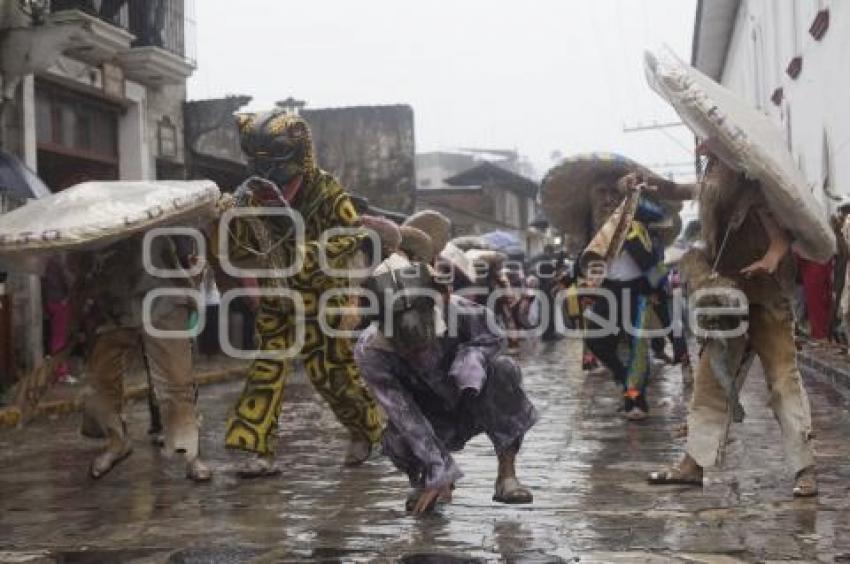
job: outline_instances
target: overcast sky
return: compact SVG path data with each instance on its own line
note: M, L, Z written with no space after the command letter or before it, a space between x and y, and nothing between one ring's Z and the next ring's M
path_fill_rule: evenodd
M689 61L696 0L459 0L239 0L237 10L232 0L201 0L196 2L198 68L189 83L190 100L242 93L253 96L252 108L266 108L290 95L307 101L312 108L377 104L409 104L414 108L417 152L464 147L509 148L529 156L541 175L549 167L551 152L571 153L602 150L625 153L647 164L690 162L691 137L685 129L624 134L623 127L643 123L677 121L675 114L647 86L643 76L642 51L666 43ZM674 163L665 170L688 171Z

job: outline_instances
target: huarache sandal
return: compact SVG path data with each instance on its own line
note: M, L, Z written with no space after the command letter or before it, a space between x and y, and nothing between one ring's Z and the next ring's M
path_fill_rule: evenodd
M818 495L818 488L814 468L806 468L797 474L793 491L793 496L797 498L803 498L814 497Z
M365 437L355 436L351 436L344 459L344 466L348 467L352 467L361 465L367 461L371 455L373 446L371 441Z
M111 471L117 465L132 454L132 446L128 443L123 443L119 449L109 449L96 457L92 462L89 471L91 478L95 479L99 479Z
M655 472L650 473L648 477L648 483L652 485L680 485L703 486L703 477L702 472L695 474L686 474L674 467L663 471Z
M271 459L263 458L255 458L241 466L237 471L237 477L244 479L252 479L279 475L281 472L280 468L275 465Z
M201 483L211 481L213 473L210 467L199 458L195 458L192 460L187 462L186 467L186 478L197 483Z
M533 496L528 488L522 485L516 477L510 477L497 482L495 486L495 491L492 500L500 503L511 504L527 504L533 502Z

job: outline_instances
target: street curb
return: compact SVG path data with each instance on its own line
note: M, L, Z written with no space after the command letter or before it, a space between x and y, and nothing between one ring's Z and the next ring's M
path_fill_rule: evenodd
M78 397L70 399L46 402L42 402L36 410L33 419L44 417L63 415L82 410L82 400ZM196 375L195 381L198 386L211 385L236 380L244 376L245 368L228 368L230 369L207 371ZM20 410L16 407L0 408L0 429L17 427L21 420ZM124 401L133 401L146 398L148 388L146 384L125 389L124 396Z

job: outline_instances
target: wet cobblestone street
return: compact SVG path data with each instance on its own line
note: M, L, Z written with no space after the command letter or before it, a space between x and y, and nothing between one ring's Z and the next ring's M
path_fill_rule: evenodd
M283 473L277 478L240 482L232 472L239 455L225 452L222 438L224 418L241 385L234 383L202 388L199 401L204 417L204 451L218 472L212 484L194 485L183 478L183 466L176 460L165 460L146 442L147 414L143 401L128 407L136 452L99 483L87 478L87 465L99 446L78 436L79 414L38 422L23 430L0 431L0 562L226 562L367 561L439 562L467 560L529 562L625 562L850 561L850 418L848 390L817 376L807 376L815 425L822 494L816 500L791 499L792 476L785 467L777 425L766 403L763 377L756 363L742 397L748 420L733 429L725 470L708 471L705 489L652 488L645 483L645 474L676 459L681 452L685 394L679 367L666 368L655 378L651 391L652 416L644 423L627 423L618 415L619 397L610 378L581 373L579 342L564 341L522 353L526 389L541 413L541 420L528 436L519 459L520 477L532 488L536 500L530 506L504 506L491 501L497 462L485 437L478 437L456 458L467 476L458 484L453 503L424 518L414 519L403 511L407 480L379 455L360 468L346 469L340 466L347 436L307 383L295 382L287 389L278 450Z

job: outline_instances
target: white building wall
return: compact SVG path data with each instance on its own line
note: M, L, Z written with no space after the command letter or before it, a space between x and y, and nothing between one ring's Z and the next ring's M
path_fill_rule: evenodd
M727 55L722 82L773 118L786 135L790 134L789 148L817 198L824 206L825 211L831 212L837 203L825 191L850 198L850 2L843 0L743 0ZM817 42L808 31L818 11L827 6L830 11L830 24L825 36ZM803 58L802 71L796 80L788 76L786 69L792 58L799 55ZM777 87L782 87L784 96L781 106L777 106L769 99ZM830 186L823 187L828 177Z

